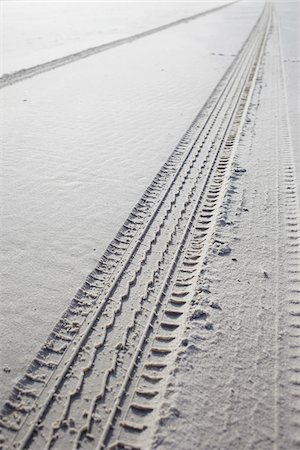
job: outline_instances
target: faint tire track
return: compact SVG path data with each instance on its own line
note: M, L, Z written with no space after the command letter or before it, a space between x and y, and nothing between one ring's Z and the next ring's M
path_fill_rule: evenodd
M160 32L173 27L196 19L200 17L223 9L241 0L235 0L224 5L219 6L172 22L123 38L93 47L56 59L11 73L5 74L0 77L0 89L40 74L46 72L53 70L57 68L91 56L117 47L126 44L130 43L143 38Z

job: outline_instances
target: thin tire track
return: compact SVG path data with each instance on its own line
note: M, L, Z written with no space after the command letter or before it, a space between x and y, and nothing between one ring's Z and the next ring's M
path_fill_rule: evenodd
M202 16L221 10L241 0L235 0L231 2L205 11L171 22L127 37L93 47L59 58L53 60L11 73L2 75L0 78L0 89L24 80L52 70L88 57L135 41L160 32L181 24L197 19Z

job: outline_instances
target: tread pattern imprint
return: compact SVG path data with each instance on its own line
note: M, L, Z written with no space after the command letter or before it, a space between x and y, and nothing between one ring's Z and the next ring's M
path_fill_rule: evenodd
M169 158L145 192L91 274L81 288L20 381L2 410L0 446L4 449L145 449L145 442L151 442L170 373L185 329L185 322L205 260L231 173L233 160L258 74L273 19L271 4L267 4L246 41L204 106ZM292 167L288 150L285 159L284 187L289 203L285 218L290 234L294 237L295 211L294 196L287 196L294 191ZM300 314L291 289L291 340L300 340L299 325L293 328L294 321ZM291 343L291 352L299 351L300 346ZM294 263L290 258L290 273L293 278ZM279 125L286 129L285 114ZM285 245L285 252L297 251ZM287 139L284 130L279 135Z

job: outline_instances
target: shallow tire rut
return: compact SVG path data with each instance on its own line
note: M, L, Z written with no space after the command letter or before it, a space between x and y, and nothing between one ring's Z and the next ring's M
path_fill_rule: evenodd
M58 324L5 405L1 417L3 448L61 449L66 448L145 448L151 440L168 378L176 357L176 352L181 343L186 317L205 258L231 171L231 164L248 107L271 21L271 7L267 6L238 55L177 147L138 203L97 266L73 300L71 305Z

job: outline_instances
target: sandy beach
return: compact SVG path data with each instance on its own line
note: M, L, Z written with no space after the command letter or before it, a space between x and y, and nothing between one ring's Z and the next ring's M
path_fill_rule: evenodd
M91 3L91 9L80 3L42 3L14 2L2 8L4 54L0 79L1 125L1 222L0 399L2 407L0 447L4 449L216 449L295 449L300 445L299 384L300 313L299 206L300 193L299 120L299 2L250 2L243 0L237 2L149 3Z

